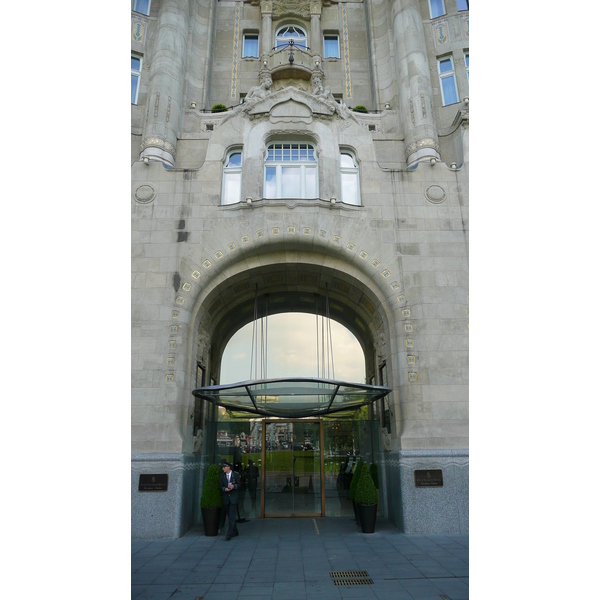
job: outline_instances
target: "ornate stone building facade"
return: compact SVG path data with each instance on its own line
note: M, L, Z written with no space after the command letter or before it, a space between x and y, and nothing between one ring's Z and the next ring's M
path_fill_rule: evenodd
M377 423L375 460L380 470L380 511L405 532L455 533L468 531L468 125L469 11L465 0L134 0L132 8L132 532L135 537L179 536L200 520L198 505L202 475L212 449L206 425L210 411L197 405L192 389L218 382L224 345L249 320L256 296L281 296L280 312L302 310L303 295L331 298L331 316L352 331L363 347L368 381L394 389L370 414ZM158 492L139 491L140 474L168 474L168 489ZM421 473L441 474L443 485L419 485Z

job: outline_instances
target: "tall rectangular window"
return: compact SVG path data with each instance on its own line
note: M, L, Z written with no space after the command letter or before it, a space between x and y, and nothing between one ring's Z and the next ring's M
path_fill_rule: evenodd
M469 53L465 53L465 64L467 76L468 81L469 79Z
M438 60L438 69L440 81L440 85L442 94L442 102L443 106L453 104L458 102L458 95L454 67L452 57Z
M131 104L137 104L141 74L142 61L141 57L132 54L131 59Z
M457 0L457 10L460 11L468 11L469 9L469 0Z
M339 36L334 34L324 34L324 58L340 58L339 41Z
M151 0L135 0L133 9L134 11L145 15L149 15L150 10L150 6Z
M444 4L444 0L429 0L430 17L433 19L446 14L445 6Z
M245 58L249 57L258 59L259 55L258 34L244 34L243 41L243 57Z

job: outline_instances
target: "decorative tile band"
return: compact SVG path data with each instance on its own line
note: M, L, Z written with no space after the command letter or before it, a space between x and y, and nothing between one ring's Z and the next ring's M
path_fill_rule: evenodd
M352 98L352 96L350 66L349 47L348 39L347 8L346 3L342 3L342 14L343 32L344 54L345 81L347 98Z
M230 99L237 99L238 60L238 56L240 44L240 28L241 2L236 2L234 15L233 38L232 76L231 79L231 92Z

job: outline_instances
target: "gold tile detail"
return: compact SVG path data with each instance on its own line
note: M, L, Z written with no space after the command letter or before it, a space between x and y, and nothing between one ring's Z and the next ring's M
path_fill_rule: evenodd
M259 238L265 237L264 236L264 230L261 229L256 232L256 237Z
M234 242L230 242L228 245L228 249L230 252L234 250L236 248L236 244Z
M185 298L181 296L178 296L175 301L177 304L182 305L184 304L185 300Z
M327 234L328 233L324 230L320 230L319 232L319 236L323 238L325 238Z
M191 290L191 285L190 283L186 281L183 285L182 288L186 292Z
M363 251L360 251L359 255L361 259L366 259L368 257L368 253L366 251L362 250Z
M405 342L406 347L409 348L414 348L414 340L412 339L406 339Z
M211 264L210 260L206 259L202 264L204 268L208 268L210 267L212 263Z
M217 250L214 254L215 258L217 259L221 259L223 256L223 252L219 250Z
M174 374L167 374L165 377L165 381L168 382L174 382Z
M417 364L416 363L416 357L413 355L407 355L407 363L411 365Z
M312 230L311 229L310 227L304 227L303 230L303 234L306 235L310 235Z
M167 366L174 366L175 362L175 357L167 357L167 361L166 362Z
M171 325L170 328L170 333L173 334L177 333L178 329L178 326L176 325Z
M341 241L341 236L337 235L334 235L333 238L334 243L340 243Z
M406 299L404 294L402 294L398 296L397 297L398 302L406 302Z
M290 234L295 234L295 226L288 226L287 229L287 233Z
M169 340L168 344L168 348L171 350L175 350L177 346L177 342L174 340Z
M406 318L411 316L411 312L410 309L407 308L402 310L402 317Z
M417 381L417 373L415 372L409 372L408 375L409 381L412 382L413 382Z
M194 270L191 275L194 279L198 279L200 276L200 272L198 270Z
M348 243L346 247L347 247L348 250L353 251L354 251L355 247L356 247L355 244L351 243Z
M272 230L272 234L275 235L279 235L280 233L280 228L278 227L273 227Z
M244 235L241 237L241 241L244 243L248 243L250 241L250 237L248 235Z
M413 325L409 323L410 324L405 324L404 327L405 332L409 333L413 331Z
M397 281L395 281L390 284L390 285L393 290L397 290L400 289L400 286Z
M382 271L382 276L385 278L389 278L391 276L391 272L389 270L385 269L386 270Z
M371 265L375 268L376 268L380 265L380 261L376 259L372 260L374 261L371 261Z
M172 313L172 318L174 319L178 319L179 315L179 311L177 310L173 310Z

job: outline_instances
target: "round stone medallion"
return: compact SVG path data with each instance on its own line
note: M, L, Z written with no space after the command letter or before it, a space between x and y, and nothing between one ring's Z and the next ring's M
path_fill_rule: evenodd
M135 200L139 203L149 203L153 201L156 195L154 188L148 184L143 184L136 189L134 193Z
M444 201L446 196L444 189L438 185L432 185L427 188L425 193L426 199L430 202L435 204L440 203Z

